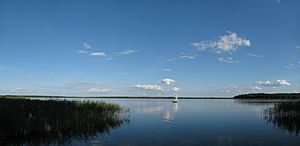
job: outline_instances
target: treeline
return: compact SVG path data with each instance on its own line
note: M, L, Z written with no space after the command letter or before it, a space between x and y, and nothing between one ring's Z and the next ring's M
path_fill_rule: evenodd
M239 95L234 97L234 99L300 99L300 93L276 93L272 94L260 93L254 93L250 94L245 94Z

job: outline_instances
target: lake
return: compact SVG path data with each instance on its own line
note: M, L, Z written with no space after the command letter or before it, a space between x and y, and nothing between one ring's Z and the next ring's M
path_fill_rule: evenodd
M172 145L300 145L300 137L293 133L283 128L279 128L271 121L267 119L266 110L273 107L275 102L280 102L275 100L245 100L223 99L187 99L179 100L178 103L171 103L171 99L105 99L85 98L86 99L71 98L67 99L68 100L80 100L103 101L111 103L116 103L129 109L130 122L119 127L111 130L107 133L100 133L86 140L74 140L69 143L71 145L131 145L135 146Z

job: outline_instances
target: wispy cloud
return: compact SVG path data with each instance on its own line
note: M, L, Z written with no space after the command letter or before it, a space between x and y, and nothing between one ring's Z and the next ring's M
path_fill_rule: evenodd
M300 49L300 46L298 45L297 44L296 49Z
M82 42L82 46L87 49L93 48L92 47L89 43L85 42Z
M260 58L264 56L256 54L248 53L247 52L247 56L258 58Z
M161 81L161 82L167 85L172 85L176 83L177 82L173 79L166 78Z
M181 55L176 57L169 58L167 61L172 62L170 61L184 60L192 60L196 59L197 55L196 53L192 51L192 52L185 53L181 53Z
M287 65L283 68L291 69L294 69L298 67L294 64L292 63Z
M178 58L183 59L191 59L191 60L195 59L195 56L191 55L183 55Z
M23 72L21 69L14 66L8 65L0 65L0 71L10 71L19 72Z
M300 61L299 61L295 63L291 63L284 67L284 68L291 69L296 69L300 68Z
M12 70L11 69L13 68L11 66L1 65L0 66L0 71Z
M172 61L176 61L178 59L176 57L172 57L172 58L167 59L167 61L172 62Z
M151 84L147 84L145 85L135 85L136 88L138 88L146 90L163 91L165 90L161 87L161 86L156 84L152 85Z
M81 54L88 54L90 52L83 50L79 50L78 53Z
M83 96L95 95L98 93L102 93L108 95L112 95L120 92L124 87L124 86L115 85L114 83L105 81L73 81L71 82L66 82L65 84L57 85L51 86L53 85L46 85L36 84L32 85L18 86L17 88L5 89L7 90L2 92L2 93L9 94L26 94L47 95L58 95ZM1 93L1 88L0 91Z
M238 36L237 33L228 31L228 34L223 36L220 36L218 40L212 41L211 40L207 41L203 41L192 43L192 46L196 48L201 51L208 50L217 53L228 53L233 52L240 48L241 47L247 47L251 46L251 43L249 39Z
M168 68L164 68L163 70L162 68L162 71L169 72L173 71L172 70Z
M130 49L128 49L123 51L117 52L117 54L122 55L126 55L133 54L138 52L138 50Z
M178 87L174 87L170 89L172 90L171 91L175 92L179 92L181 89Z
M103 52L95 52L88 54L91 56L102 57L106 57L106 54Z
M255 86L251 88L253 89L251 90L256 91L261 91L263 89L261 87Z
M219 57L221 58L217 58L218 61L224 63L238 63L240 62L235 59L231 57L226 57L228 58Z
M276 4L280 4L281 2L281 0L264 0L264 2Z
M111 91L111 89L104 88L98 87L94 88L92 88L88 90L88 92L101 93L106 93Z
M235 95L240 94L251 93L256 92L260 92L264 90L263 88L255 84L254 85L252 84L244 84L240 85L233 85L226 87L220 88L222 89L216 89L221 91L221 93L227 94L231 94ZM217 90L216 92L218 92Z
M258 85L270 87L274 87L285 86L290 86L291 84L289 81L285 80L278 80L274 81L259 81L255 83Z

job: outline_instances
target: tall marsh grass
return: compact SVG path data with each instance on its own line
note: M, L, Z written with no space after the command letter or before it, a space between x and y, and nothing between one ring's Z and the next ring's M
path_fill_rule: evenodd
M274 107L270 108L265 111L265 119L269 122L267 123L272 123L273 125L286 130L293 134L298 135L299 135L300 129L300 101L287 101L289 102L285 102L275 103Z
M28 99L19 97L15 98L12 97L8 98L2 97L4 98L0 98L0 145L35 145L62 144L69 143L72 139L77 139L81 140L88 139L97 134L104 133L108 133L111 129L116 128L129 121L129 115L127 110L118 105L109 103L99 102L77 101L65 101L51 100L45 101Z

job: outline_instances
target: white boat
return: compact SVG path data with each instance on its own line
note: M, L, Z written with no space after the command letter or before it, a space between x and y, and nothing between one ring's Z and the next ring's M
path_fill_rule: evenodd
M176 96L174 100L173 99L172 103L177 103L178 97L176 93Z

